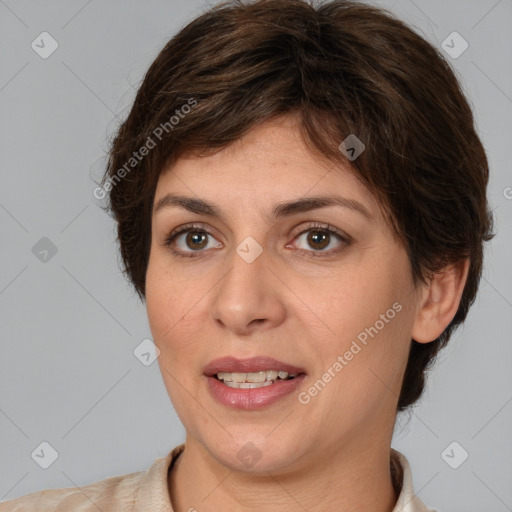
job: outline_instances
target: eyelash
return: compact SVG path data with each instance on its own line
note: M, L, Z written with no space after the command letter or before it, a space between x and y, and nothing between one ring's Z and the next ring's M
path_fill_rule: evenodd
M314 223L294 236L294 240L304 234L310 231L316 231L328 234L337 238L344 243L342 247L337 249L328 251L318 250L310 250L299 249L300 252L305 252L309 253L309 257L322 257L325 255L332 255L341 252L346 246L350 245L351 241L350 237L341 233L335 228L327 224ZM173 241L179 236L186 233L196 231L214 237L202 224L188 224L183 226L176 231L171 232L164 241L163 245L169 248L174 255L186 258L197 257L205 251L193 251L181 252L173 248Z

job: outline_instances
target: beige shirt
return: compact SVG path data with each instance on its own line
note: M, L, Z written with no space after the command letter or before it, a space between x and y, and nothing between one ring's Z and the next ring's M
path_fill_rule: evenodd
M10 501L0 503L0 512L99 512L173 512L168 491L168 472L185 447L182 443L168 453L165 458L157 458L149 470L109 478L80 488L71 488L38 491ZM395 488L399 494L398 500L393 512L437 512L427 507L414 495L411 471L407 459L400 452L391 449L391 470Z

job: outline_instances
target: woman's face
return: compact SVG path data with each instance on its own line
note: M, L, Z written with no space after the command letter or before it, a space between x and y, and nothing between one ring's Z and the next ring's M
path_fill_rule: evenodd
M296 119L287 117L260 125L234 144L210 157L183 157L161 175L156 190L155 205L167 195L182 196L214 205L216 216L195 202L194 211L168 199L153 215L152 242L146 281L146 303L151 332L160 351L159 362L166 389L187 432L187 440L230 468L254 472L306 467L340 450L357 449L391 441L395 412L416 313L417 297L407 256L389 229L372 194L344 167L319 161L302 142ZM344 198L340 202L312 209L311 197ZM272 372L287 369L298 374L293 380L282 380ZM253 388L232 382L264 379ZM224 369L226 384L210 374ZM234 366L212 360L235 357ZM166 245L169 234L189 228ZM278 204L304 202L294 207L275 209ZM279 364L264 360L273 357Z

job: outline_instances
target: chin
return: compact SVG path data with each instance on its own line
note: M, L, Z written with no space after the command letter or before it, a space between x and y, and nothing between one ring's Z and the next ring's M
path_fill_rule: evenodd
M278 435L267 435L273 430L266 428L264 433L248 432L239 432L232 437L227 434L223 439L207 439L204 446L216 460L233 471L248 473L254 475L277 471L291 466L301 457L304 446L302 442L298 443L291 439L300 439L300 436L284 438Z

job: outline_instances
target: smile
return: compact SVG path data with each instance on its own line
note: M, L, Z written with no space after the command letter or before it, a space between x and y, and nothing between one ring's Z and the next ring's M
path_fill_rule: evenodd
M277 381L292 380L297 374L289 374L286 371L268 370L263 371L246 373L238 373L218 372L215 376L218 380L223 382L227 386L233 388L253 389L271 385Z

